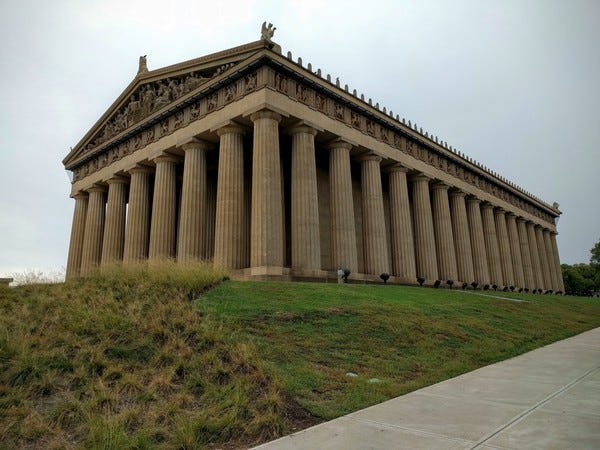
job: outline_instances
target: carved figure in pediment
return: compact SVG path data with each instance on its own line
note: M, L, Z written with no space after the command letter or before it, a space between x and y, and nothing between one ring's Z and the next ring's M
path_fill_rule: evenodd
M235 84L231 84L225 88L225 100L229 102L230 101L235 97L236 93L236 86Z
M195 72L189 75L185 78L184 85L184 89L186 93L190 92L196 88L200 83L201 82Z
M150 127L146 132L146 142L152 142L154 139L155 132L154 131L154 127Z
M335 118L343 120L344 118L344 109L342 105L337 103L335 103Z
M287 81L287 77L286 77L279 73L276 73L275 78L275 83L276 89L277 89L282 92L286 93L288 92Z
M301 84L297 84L296 89L296 96L300 101L305 102L307 101L308 97L308 93L306 87Z
M267 23L266 21L262 23L261 32L261 39L270 43L276 29L276 27L273 27L273 23L269 23L267 27Z
M116 115L115 120L116 130L119 132L127 128L127 118L124 112L122 111L121 111Z
M247 91L254 90L257 86L257 75L256 73L253 73L246 75L244 80L245 84L245 90Z
M133 143L134 148L137 149L141 147L142 143L142 138L141 134L137 134L134 138Z
M156 95L153 87L149 83L141 95L141 106L143 117L151 113L154 107L154 103Z
M170 103L170 99L169 90L167 86L166 86L164 82L160 82L158 85L157 94L156 98L154 101L155 109L160 109Z
M141 106L139 101L137 101L134 95L132 95L129 103L127 109L127 120L128 124L132 124L138 121L141 117Z
M167 80L167 86L169 93L169 97L171 101L175 100L179 97L180 93L178 82L175 79L169 78Z
M374 125L372 121L367 119L366 124L366 129L368 134L372 136L375 134Z

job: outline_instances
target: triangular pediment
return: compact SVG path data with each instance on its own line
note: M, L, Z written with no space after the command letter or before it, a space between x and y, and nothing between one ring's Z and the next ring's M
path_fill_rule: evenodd
M218 76L265 48L280 50L275 44L261 40L209 55L151 71L145 70L145 59L140 58L140 69L137 75L116 100L64 159L63 164L69 169L79 160L99 147L129 130L134 129L146 119L161 110L167 110L185 96L197 90Z

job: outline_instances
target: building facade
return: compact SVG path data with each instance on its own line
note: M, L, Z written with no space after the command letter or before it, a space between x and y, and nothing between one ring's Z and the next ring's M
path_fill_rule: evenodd
M165 68L149 71L143 56L133 81L62 162L73 174L71 196L75 201L66 278L83 276L104 265L170 258L180 261L210 260L229 269L234 277L243 279L335 279L338 268L349 268L352 280L375 281L383 272L391 275L390 281L402 283L448 283L547 291L564 292L556 240L557 204L549 205L434 137L353 91L282 51L271 39L272 31L264 28L261 40Z

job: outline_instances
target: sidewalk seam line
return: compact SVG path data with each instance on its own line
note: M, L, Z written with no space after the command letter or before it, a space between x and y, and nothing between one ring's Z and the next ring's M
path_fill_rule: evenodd
M547 403L574 386L594 372L600 370L600 366L599 366L589 370L589 371L572 381L560 389L534 405L512 419L491 434L477 442L470 450L474 450L476 449L515 423L519 421L546 403Z

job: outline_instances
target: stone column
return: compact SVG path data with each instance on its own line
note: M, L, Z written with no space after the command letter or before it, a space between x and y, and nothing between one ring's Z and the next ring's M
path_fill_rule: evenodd
M331 224L332 267L335 271L341 268L347 268L356 273L358 268L356 237L350 161L350 150L352 145L341 140L336 140L327 146L330 152L329 169Z
M283 211L281 185L281 174L279 140L279 123L281 119L281 115L269 110L262 110L250 115L254 125L253 149L252 194L251 229L251 239L250 258L252 267L283 267L283 236L282 217Z
M470 196L467 200L467 215L471 241L471 246L473 254L473 260L475 280L481 288L490 282L489 273L483 228L480 207L480 200Z
M413 215L417 276L423 277L429 282L433 282L439 278L436 254L434 229L429 190L429 182L430 178L421 173L410 178L412 182Z
M86 219L88 203L88 193L81 192L73 196L75 200L75 204L72 223L70 242L69 249L66 272L66 279L69 280L78 277L80 273Z
M123 259L125 264L141 261L147 258L148 250L150 223L150 175L152 171L149 167L143 166L137 166L129 170L131 177L129 191L129 200L125 233L125 237L124 254Z
M178 236L177 241L177 260L182 263L201 260L205 254L206 228L207 193L207 180L206 153L210 148L210 143L194 139L180 146L185 151L184 166Z
M535 229L536 240L537 242L540 261L540 265L542 270L543 290L552 290L552 282L549 269L549 258L546 252L545 244L544 240L541 226L537 225L534 229Z
M244 194L245 196L243 141L244 129L236 125L228 125L216 131L220 138L215 228L214 264L231 269L240 269L248 265L244 228L245 221L244 210Z
M523 264L524 282L523 287L532 290L536 288L536 282L531 257L531 251L529 245L529 239L525 219L518 217L517 220L517 226L522 260Z
M513 270L515 279L515 286L521 288L525 288L525 280L523 262L521 254L520 241L517 227L516 216L512 213L509 212L506 217L508 236L511 253Z
M150 234L149 257L149 261L158 261L175 257L177 214L176 166L178 159L168 154L164 154L154 159L156 167Z
M435 239L439 278L444 281L449 280L458 281L457 265L449 202L448 193L449 186L444 183L438 182L432 184L432 204L433 222Z
M105 216L105 208L106 204L105 195L105 187L100 185L95 185L87 191L89 194L84 235L81 265L80 276L86 276L96 267L100 264Z
M537 243L537 239L535 234L534 223L532 222L527 222L526 226L527 230L529 248L531 257L532 268L534 281L534 289L544 289L544 282L543 278L541 265Z
M296 270L307 271L317 271L321 269L321 257L316 167L314 137L318 131L306 125L295 126L290 131L292 138L291 194L291 267Z
M550 232L547 228L542 230L544 244L547 257L547 261L551 283L551 289L555 292L560 290L558 282L557 275L555 268L555 260L552 246L550 238Z
M556 238L557 233L552 231L550 237L551 242L553 251L554 263L557 279L559 291L564 294L564 282L562 274L562 270L561 268L559 255Z
M510 287L511 286L515 287L515 279L508 233L506 222L505 210L498 208L494 212L494 216L498 240L501 267L504 286Z
M393 274L405 282L414 283L417 277L416 271L412 223L408 193L407 175L408 169L399 165L395 165L388 169L389 175L390 217L390 228L393 270Z
M105 266L122 261L124 248L127 195L127 187L129 180L123 177L116 176L106 181L108 184L108 197L107 202L101 262L101 266Z
M471 242L468 223L464 192L457 190L452 190L450 193L450 208L455 248L457 263L458 279L469 284L475 280Z
M365 274L378 275L390 272L384 211L380 164L383 158L374 154L366 154L357 158L361 163L361 183L364 251Z
M482 221L484 233L487 258L488 258L488 266L492 285L495 284L499 287L504 285L504 280L502 274L498 244L498 240L495 226L493 210L493 205L485 202L482 206Z

